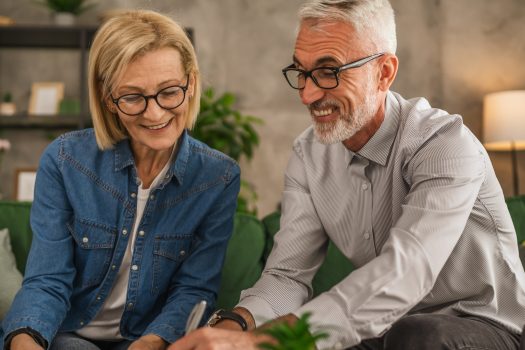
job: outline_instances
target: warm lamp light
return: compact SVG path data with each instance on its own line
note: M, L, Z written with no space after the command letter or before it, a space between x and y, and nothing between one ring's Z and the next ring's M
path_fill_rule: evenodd
M517 161L517 150L525 150L525 90L516 90L514 91L503 91L486 95L484 99L483 116L484 144L487 150L492 151L510 151L512 156L512 167L514 190L514 195L519 194L519 181Z

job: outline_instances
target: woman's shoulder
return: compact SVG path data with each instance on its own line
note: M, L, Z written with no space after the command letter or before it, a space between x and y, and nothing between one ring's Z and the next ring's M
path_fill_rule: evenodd
M96 154L100 152L96 140L93 129L84 129L82 130L71 131L61 135L52 141L46 149L44 153L49 155L56 156L60 158L67 158L71 156L75 158L79 157L83 158L91 154Z
M227 155L219 151L196 139L189 135L187 135L188 145L189 151L192 156L205 159L209 162L214 162L225 163L229 165L237 165L236 161Z

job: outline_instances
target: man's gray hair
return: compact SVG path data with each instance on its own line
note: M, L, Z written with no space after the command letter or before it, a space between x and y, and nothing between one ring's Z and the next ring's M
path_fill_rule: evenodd
M314 19L326 21L342 21L352 24L355 29L358 33L366 32L367 35L371 35L372 42L376 45L378 50L382 52L395 53L397 48L396 29L394 14L392 7L388 0L310 0L303 5L299 12L299 20Z

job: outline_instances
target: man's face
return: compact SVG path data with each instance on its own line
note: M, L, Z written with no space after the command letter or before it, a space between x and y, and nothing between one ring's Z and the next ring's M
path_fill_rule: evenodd
M375 115L378 109L378 103L379 93L377 84L378 73L373 61L358 68L346 70L339 73L339 85L333 89L320 89L311 79L307 79L305 87L300 92L302 103L306 105L310 111L314 125L315 135L319 142L326 144L341 142L350 138L367 124ZM311 20L306 20L301 23L295 46L294 62L298 69L310 70L319 67L338 67L348 63L376 53L365 47L351 25L343 22L315 22Z

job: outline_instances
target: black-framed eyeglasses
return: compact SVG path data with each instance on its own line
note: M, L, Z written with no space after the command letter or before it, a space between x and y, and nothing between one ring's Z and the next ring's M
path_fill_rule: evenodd
M189 76L188 74L186 85L182 86L175 85L164 88L160 90L154 95L145 95L137 93L123 95L115 99L111 94L111 98L113 102L122 113L131 116L136 116L143 113L147 108L149 99L154 99L159 106L164 109L171 110L177 108L184 102L185 96L189 83Z
M301 69L295 67L294 63L281 70L288 83L292 88L300 90L305 88L306 80L309 76L315 84L320 88L325 89L335 89L339 84L339 73L346 70L360 67L369 62L385 54L383 53L377 53L343 65L339 67L318 67L308 71Z

